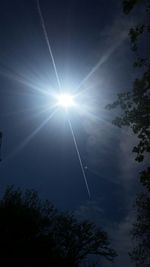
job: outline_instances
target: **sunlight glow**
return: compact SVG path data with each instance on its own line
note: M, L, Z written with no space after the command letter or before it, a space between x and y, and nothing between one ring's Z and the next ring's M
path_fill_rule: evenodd
M58 104L57 102L58 106L60 106L66 108L73 106L74 106L75 102L74 104L74 97L72 95L68 94L60 94L60 96L59 94L57 98L58 100Z

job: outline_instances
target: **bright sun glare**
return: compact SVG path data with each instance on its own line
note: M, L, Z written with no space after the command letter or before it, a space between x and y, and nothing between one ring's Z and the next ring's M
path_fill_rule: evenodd
M58 97L58 105L63 107L66 108L70 107L74 105L74 100L72 95L68 94L60 94Z

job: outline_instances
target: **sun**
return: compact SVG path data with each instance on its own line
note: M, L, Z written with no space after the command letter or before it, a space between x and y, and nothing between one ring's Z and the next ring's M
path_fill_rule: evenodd
M74 106L75 102L74 101L74 97L72 95L68 94L60 94L59 96L58 94L57 100L58 98L58 103L57 101L58 106L60 106L64 108L69 108L73 106Z

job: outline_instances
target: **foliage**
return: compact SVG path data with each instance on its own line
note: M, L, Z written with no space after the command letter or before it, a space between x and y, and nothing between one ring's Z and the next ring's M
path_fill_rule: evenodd
M150 266L150 196L144 192L137 197L136 201L137 217L136 222L133 226L132 235L134 239L137 243L137 247L136 245L131 253L130 252L131 259L135 261L137 267L139 266L148 267Z
M116 254L114 250L110 248L110 244L106 233L92 223L86 221L82 222L78 222L73 215L60 212L51 204L48 201L42 202L35 191L27 191L24 193L19 190L15 190L11 187L6 190L6 191L0 202L0 234L1 238L0 241L1 249L0 253L1 261L1 266L43 266L78 267L85 260L88 255L98 255L112 261Z
M145 153L150 153L150 66L144 73L142 78L138 79L136 79L133 85L133 89L131 92L123 93L122 93L118 95L118 99L112 104L110 104L106 107L110 109L117 107L118 106L120 107L122 111L122 115L115 118L113 122L116 125L120 127L125 126L129 126L132 130L135 135L137 135L139 142L133 149L133 152L137 153L136 154L136 160L140 162L141 161L143 161Z
M133 132L137 137L137 145L133 148L133 152L137 154L135 159L139 162L142 162L145 158L146 155L150 156L150 58L150 54L143 55L144 50L141 46L145 44L145 35L147 39L149 37L150 29L149 18L146 22L146 18L148 18L150 11L150 0L123 0L123 10L125 14L129 14L130 11L137 6L141 6L142 10L145 10L145 16L143 24L139 24L131 28L129 32L129 36L131 43L131 49L135 52L136 59L134 63L134 67L139 67L139 77L133 82L133 86L131 91L118 94L117 100L113 103L107 106L108 109L112 109L117 107L120 108L121 115L117 117L112 122L119 127L127 126L131 128ZM137 216L136 217L136 223L133 225L132 236L136 244L131 253L130 251L130 257L135 263L137 267L150 267L150 195L149 197L150 189L150 166L147 169L141 172L140 180L147 190L147 193L143 193L137 196L136 203Z
M123 0L123 10L125 14L129 14L129 13L137 4L141 4L146 0ZM149 7L149 3L148 2L147 9Z
M150 167L148 167L147 170L142 171L141 174L141 178L140 176L142 184L147 188L150 193Z
M116 117L113 121L114 124L120 127L127 126L131 128L133 132L138 138L138 144L132 149L136 154L136 160L140 162L144 160L145 155L150 152L150 59L148 54L145 59L141 54L142 48L139 54L138 41L140 37L142 41L142 35L144 41L144 33L150 33L150 25L145 23L141 25L136 25L135 27L130 29L129 34L130 39L132 48L136 55L136 60L133 65L140 68L140 73L141 73L139 78L135 79L132 90L130 91L118 94L118 98L114 103L107 105L107 109L112 109L118 107L121 109L122 113L120 116ZM150 0L145 1L143 0L123 0L123 7L124 11L127 15L131 11L134 6L140 4L144 4L146 12L150 12Z

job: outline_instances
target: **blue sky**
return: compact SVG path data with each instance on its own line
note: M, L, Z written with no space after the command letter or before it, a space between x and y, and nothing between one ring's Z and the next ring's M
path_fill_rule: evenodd
M136 74L132 65L134 57L131 51L128 36L128 30L136 21L136 16L128 17L123 15L120 1L52 1L45 0L40 2L47 32L63 90L67 87L73 93L77 87L79 95L78 100L79 108L70 110L69 116L79 149L92 197L89 201L81 169L64 110L59 110L53 117L33 138L28 138L45 120L50 114L51 110L41 111L53 104L54 100L51 94L59 92L56 78L52 62L44 36L37 8L36 1L7 0L1 4L0 25L1 42L0 47L0 80L1 84L0 93L0 126L4 135L2 149L2 155L3 159L0 170L0 193L4 191L7 185L13 184L22 188L34 188L42 198L48 198L59 208L72 211L80 218L88 218L103 226L109 233L113 243L118 250L119 256L114 266L132 266L127 254L130 249L131 241L129 237L129 230L134 219L134 213L131 208L138 186L137 179L138 167L131 152L133 145L136 141L128 129L121 130L111 124L112 119L118 111L106 111L105 106L116 98L117 93L131 88L131 84ZM43 89L49 93L44 94Z

